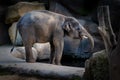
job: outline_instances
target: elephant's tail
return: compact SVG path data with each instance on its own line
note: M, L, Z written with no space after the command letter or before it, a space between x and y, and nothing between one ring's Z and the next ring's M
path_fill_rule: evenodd
M16 26L15 38L13 44L13 46L10 52L10 53L13 52L16 42L17 36L17 32L18 30Z

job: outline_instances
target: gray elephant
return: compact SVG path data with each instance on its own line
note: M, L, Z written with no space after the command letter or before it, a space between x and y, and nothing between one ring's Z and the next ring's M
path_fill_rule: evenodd
M71 17L69 17L56 13L45 10L41 10L43 11L34 11L26 13L23 17L22 16L18 22L17 27L21 35L26 52L26 62L35 62L35 59L33 58L32 49L31 49L33 44L37 42L42 43L49 42L51 47L50 63L53 64L59 65L61 60L64 44L64 36L67 35L71 37L72 38L77 39L81 39L84 37L82 36L87 36L89 39L91 43L91 48L92 50L94 46L94 42L92 37L86 30L83 26L81 26L79 22L75 18ZM12 47L11 52L14 48L14 44L13 43L13 49Z

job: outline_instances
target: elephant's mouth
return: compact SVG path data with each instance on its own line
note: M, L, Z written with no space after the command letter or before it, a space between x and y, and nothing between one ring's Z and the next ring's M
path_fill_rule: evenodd
M80 39L81 40L85 38L89 38L88 37L84 35L80 35L80 33L78 37L74 37L74 39Z
M83 35L79 33L75 36L73 36L73 39L80 39L81 40L87 37L88 36Z

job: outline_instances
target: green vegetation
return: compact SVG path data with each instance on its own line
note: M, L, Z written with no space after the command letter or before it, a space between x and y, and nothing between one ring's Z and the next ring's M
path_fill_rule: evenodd
M110 80L108 79L109 77L109 65L108 67L109 63L108 65L108 59L106 55L106 53L102 54L100 54L100 55L93 59L91 66L91 68L92 66L91 71L93 75L94 80Z

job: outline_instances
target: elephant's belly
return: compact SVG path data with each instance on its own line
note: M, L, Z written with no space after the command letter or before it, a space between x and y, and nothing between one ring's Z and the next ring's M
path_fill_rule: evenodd
M51 41L48 39L37 39L36 42L41 43L45 43Z

